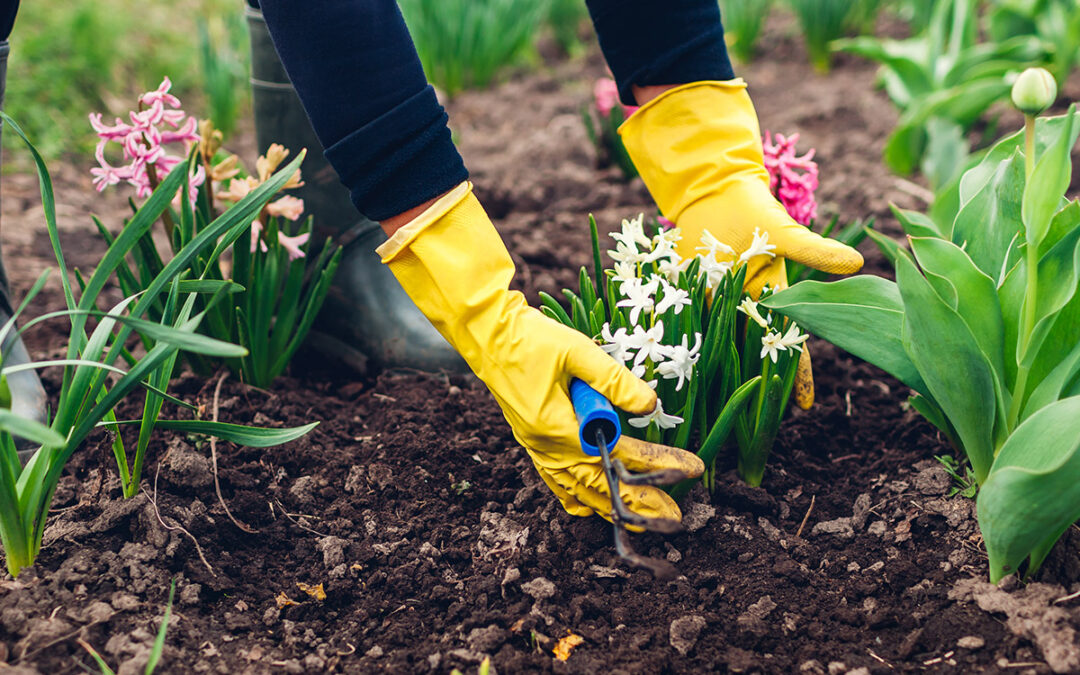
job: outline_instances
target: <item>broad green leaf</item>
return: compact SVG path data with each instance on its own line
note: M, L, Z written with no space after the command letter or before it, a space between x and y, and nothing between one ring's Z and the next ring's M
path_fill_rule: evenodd
M951 290L953 301L949 305L960 314L994 371L1001 387L1005 387L1004 371L1004 326L996 288L993 280L978 268L966 252L954 244L945 240L932 238L910 238L912 250L924 272L935 289L940 285ZM939 292L944 300L946 296Z
M1023 194L1024 176L1023 158L1015 152L1010 158L1000 163L989 181L963 205L956 217L949 238L958 245L962 246L980 270L993 279L995 285L999 284L1003 279L1010 250L1016 250L1010 245L1023 231L1020 213L1020 207Z
M905 352L901 338L905 307L895 283L876 276L863 275L828 283L802 282L762 300L763 305L797 322L800 327L881 368L918 392L929 395L927 386L915 365Z
M1080 199L1070 202L1053 217L1047 233L1040 245L1039 254L1041 258L1064 237L1080 226Z
M319 422L310 423L299 427L283 428L262 428L228 423L198 420L159 420L155 423L157 428L207 435L248 447L270 447L292 441L305 435L317 426Z
M1047 539L1061 534L1067 526L1080 519L1080 397L1071 397L1044 407L1019 425L1002 447L988 479L981 487L977 501L978 520L989 557L991 581L995 583L1005 575L1015 572L1025 558L1038 548L1048 549Z
M1056 314L1075 296L1080 278L1080 227L1066 235L1040 259L1038 267L1038 286L1034 328L1024 354L1017 354L1019 364L1030 366L1050 331Z
M925 122L927 142L920 166L921 172L928 180L932 188L940 187L963 169L969 155L969 143L963 126L948 118L934 115Z
M1030 381L1039 383L1026 401L1021 419L1025 419L1038 410L1068 395L1067 387L1080 373L1080 339L1077 339L1080 328L1080 294L1076 294L1070 302L1058 313L1038 355L1034 359L1030 373Z
M933 220L924 214L916 211L906 210L899 208L893 204L890 204L890 208L898 220L905 234L915 237L931 237L945 238L946 236Z
M902 246L893 238L874 230L868 230L867 233L870 239L877 245L879 249L889 262L889 263L895 267L897 257L902 255Z
M1069 109L1064 126L1059 136L1046 152L1038 158L1029 183L1025 188L1022 204L1022 214L1028 244L1037 248L1047 233L1053 215L1058 211L1071 179L1071 150L1076 140L1075 129L1075 105Z
M1003 340L1006 382L1015 383L1017 375L1017 358L1020 326L1022 322L1023 306L1026 290L1027 277L1026 263L1022 261L1015 264L1007 274L998 289L999 305L1002 313L1004 329Z
M912 262L905 256L897 261L897 282L905 309L903 344L906 352L925 382L930 394L954 427L980 483L985 480L994 456L992 434L996 413L995 393L991 369L974 336L959 314L943 302Z

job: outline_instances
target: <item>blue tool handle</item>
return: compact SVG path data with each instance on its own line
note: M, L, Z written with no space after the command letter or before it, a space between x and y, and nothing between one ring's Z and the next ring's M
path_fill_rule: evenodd
M571 380L569 389L572 402L579 425L579 434L581 446L584 453L591 456L600 456L600 450L596 443L596 431L602 430L608 449L614 448L621 435L621 427L619 417L611 403L601 394L580 379L575 378Z

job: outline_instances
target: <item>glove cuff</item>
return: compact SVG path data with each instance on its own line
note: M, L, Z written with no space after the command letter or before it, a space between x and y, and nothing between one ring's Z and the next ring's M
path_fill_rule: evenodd
M436 222L461 203L472 193L472 182L466 181L459 184L452 190L441 197L419 215L400 228L388 239L374 250L380 257L382 263L387 264L391 262L418 236L426 229Z

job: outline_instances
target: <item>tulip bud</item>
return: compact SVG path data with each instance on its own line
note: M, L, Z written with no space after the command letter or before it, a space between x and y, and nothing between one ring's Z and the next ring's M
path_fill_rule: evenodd
M1037 115L1053 104L1057 96L1057 84L1053 76L1046 69L1034 67L1025 70L1019 75L1013 85L1011 95L1014 105L1026 115Z

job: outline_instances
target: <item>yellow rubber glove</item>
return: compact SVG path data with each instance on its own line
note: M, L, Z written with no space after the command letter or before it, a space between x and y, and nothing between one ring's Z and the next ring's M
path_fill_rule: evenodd
M774 259L759 255L749 263L745 287L755 298L766 283L773 289L786 286L785 258L834 274L851 274L862 268L862 256L851 247L820 236L794 221L770 192L757 116L742 79L727 81L703 81L674 88L649 101L624 122L619 131L628 152L661 212L683 230L678 254L692 258L705 230L740 254L750 246L756 228L768 235L768 243L776 246Z
M611 501L599 458L585 455L580 448L578 427L568 391L570 378L579 377L624 411L640 415L653 411L657 399L654 391L584 335L549 318L527 305L522 294L508 289L515 270L507 250L467 182L461 184L399 230L376 250L411 298L492 392L519 443L527 450L544 481L571 515L587 516L595 513L610 519ZM701 460L689 452L623 437L611 454L636 472L676 468L696 478L705 470ZM678 506L664 491L648 486L621 486L621 496L631 509L643 516L682 519Z

